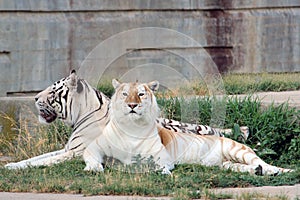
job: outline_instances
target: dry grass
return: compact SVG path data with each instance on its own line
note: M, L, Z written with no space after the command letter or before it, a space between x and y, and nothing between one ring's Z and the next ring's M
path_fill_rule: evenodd
M0 113L0 118L6 122L0 134L0 138L1 152L7 156L11 157L15 160L21 160L30 158L48 152L63 148L63 144L64 145L69 134L70 129L68 128L60 122L57 122L50 125L41 125L38 121L36 115L29 110L31 109L26 109L26 117L21 114L19 116L19 120L16 120L11 114L7 113Z
M177 87L171 88L165 88L161 87L156 95L160 98L165 98L187 96L200 95L200 96L216 94L250 94L256 92L279 91L285 91L296 90L300 89L300 73L260 73L258 74L225 74L220 77L206 77L205 79L193 80L188 83L183 83ZM111 81L102 81L98 88L103 92L109 96L113 95L114 90L111 84ZM208 88L208 84L210 85Z

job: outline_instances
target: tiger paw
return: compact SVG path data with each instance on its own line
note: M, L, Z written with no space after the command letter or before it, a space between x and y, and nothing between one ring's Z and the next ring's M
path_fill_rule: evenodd
M165 167L163 168L161 173L165 175L172 175L172 172L167 168Z
M279 168L274 166L262 166L263 168L263 174L266 175L271 175L275 176L280 174L281 172Z
M259 166L255 168L255 175L262 176L263 174L263 169L261 165L257 165Z
M88 171L99 172L103 172L104 170L103 166L101 165L103 164L97 164L99 163L95 164L92 164L94 165L87 163L85 169L84 167L84 171Z

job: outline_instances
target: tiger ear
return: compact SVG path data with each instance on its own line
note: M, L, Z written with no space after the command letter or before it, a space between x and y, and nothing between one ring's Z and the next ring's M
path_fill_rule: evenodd
M147 84L150 89L154 92L158 90L159 86L159 82L155 80L156 81L152 81Z
M122 84L116 79L113 79L112 82L112 84L115 90L117 88Z
M77 75L76 74L76 70L74 68L72 71L71 69L70 75L73 74Z
M76 71L74 70L72 70L69 77L70 77L70 86L74 87L75 88L76 88L77 93L81 93L83 90L83 86L81 82L76 74Z
M69 76L70 78L70 85L74 87L77 86L77 78L76 71L74 70L72 70Z

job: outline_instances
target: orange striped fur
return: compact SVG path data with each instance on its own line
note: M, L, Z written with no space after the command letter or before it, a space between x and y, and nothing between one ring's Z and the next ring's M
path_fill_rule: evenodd
M252 174L263 175L272 175L294 171L290 169L286 169L270 165L260 159L250 147L227 138L212 136L205 136L171 131L165 128L159 127L158 130L162 143L167 149L176 164L181 164L185 163L189 164L196 163L208 166L218 166L235 171L244 172L248 172Z

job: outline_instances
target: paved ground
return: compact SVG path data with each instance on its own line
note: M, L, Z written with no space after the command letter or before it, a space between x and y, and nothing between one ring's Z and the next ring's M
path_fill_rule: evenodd
M7 200L65 200L105 200L148 200L152 199L161 200L159 199L168 200L172 198L164 197L154 197L156 198L151 197L131 196L94 196L84 197L83 195L65 194L52 194L42 193L44 194L38 193L0 193L0 199ZM227 194L231 194L235 197L245 194L249 193L250 194L262 194L265 196L273 197L274 196L283 196L283 195L289 199L293 199L300 198L300 184L292 186L281 186L277 187L271 186L258 187L246 188L231 188L217 189L213 189L210 191L214 193Z
M234 196L239 196L246 193L252 194L254 193L266 195L271 197L274 196L283 196L283 195L289 198L290 199L296 199L297 197L300 198L300 184L296 184L298 185L288 186L267 186L261 187L241 188L231 188L213 189L211 190L212 192L222 194L231 194Z
M158 197L154 198L150 197L128 196L101 196L83 197L82 195L64 194L47 194L25 193L0 193L0 200L58 200L56 199L63 200L92 200L96 199L107 200L115 200L139 199L143 200L154 199L171 199L164 197ZM215 189L211 190L211 192L237 195L241 195L243 193L261 193L265 195L275 196L282 195L286 195L289 199L293 199L300 198L300 184L292 186L288 186L270 187L270 186L250 188L229 188ZM288 101L290 106L300 108L300 91L293 91L289 92L276 92L258 93L253 95L253 98L258 97L265 106L273 102L276 104L279 104Z
M165 200L169 200L171 198L161 197L154 197L156 198L150 197L130 196L92 196L84 197L83 195L63 194L57 194L37 193L0 193L0 199L3 200L150 200L154 199L161 200L161 199Z
M286 91L284 92L265 92L257 93L253 94L252 98L256 98L257 97L261 100L262 104L266 105L270 105L272 103L276 104L280 104L286 102L288 102L290 107L295 107L299 109L300 109L300 91ZM238 95L242 97L247 96L245 95Z

